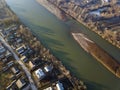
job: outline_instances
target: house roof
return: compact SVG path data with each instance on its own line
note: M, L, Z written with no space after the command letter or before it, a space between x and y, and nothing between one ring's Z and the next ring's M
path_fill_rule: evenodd
M46 72L48 72L52 70L54 68L51 66L45 66L44 68Z
M0 53L4 53L6 50L1 44L0 49Z
M6 57L8 57L12 56L12 53L11 52L7 50L6 53Z
M31 61L29 61L29 66L32 70L33 67L35 67L35 63Z
M40 80L43 79L45 76L45 74L42 69L39 68L39 69L35 71L35 73L39 80L40 78Z
M56 84L57 90L64 90L63 84L59 82Z
M20 89L26 85L26 82L22 79L18 79L16 83L17 87Z
M53 88L51 87L49 87L45 89L43 90L53 90Z
M11 69L14 74L18 73L19 71L20 70L16 67L12 67Z
M24 52L25 48L25 46L23 44L22 46L16 49L16 51L20 54Z
M25 62L29 59L25 57L27 56L23 56L22 58L21 56L21 60Z

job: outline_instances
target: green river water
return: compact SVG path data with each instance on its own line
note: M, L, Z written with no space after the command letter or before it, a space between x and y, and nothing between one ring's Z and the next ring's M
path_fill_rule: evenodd
M88 88L88 90L120 90L120 79L116 77L98 62L90 55L83 50L72 37L70 33L71 29L73 31L75 30L80 31L84 33L91 39L94 41L120 62L120 49L118 49L110 44L106 41L101 38L93 32L87 29L87 28L73 20L70 20L66 22L64 22L58 19L52 14L34 0L6 0L11 9L13 10L24 24L30 28L31 28L32 32L37 36L46 47L50 49L53 54L57 57L65 64L72 73L81 79L85 82Z

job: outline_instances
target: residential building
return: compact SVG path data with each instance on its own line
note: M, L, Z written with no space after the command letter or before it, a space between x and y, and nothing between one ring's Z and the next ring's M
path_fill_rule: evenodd
M18 54L22 54L25 50L25 45L22 45L22 46L16 49L16 50Z
M42 69L39 68L39 69L35 71L35 74L39 80L42 80L45 76L45 74Z
M51 87L49 87L45 89L43 90L53 90L53 88Z
M21 61L26 62L28 61L28 58L26 56L22 56L21 59Z
M18 88L19 89L23 88L26 84L26 82L22 79L18 79L16 82L16 84Z
M34 61L29 61L29 65L30 69L33 69L36 65Z
M16 74L20 72L20 70L16 67L12 67L11 70L14 74Z
M58 81L56 85L57 89L58 90L64 90L63 84L59 82Z
M48 72L52 71L53 67L54 66L48 66L48 65L44 67L44 69L47 73Z

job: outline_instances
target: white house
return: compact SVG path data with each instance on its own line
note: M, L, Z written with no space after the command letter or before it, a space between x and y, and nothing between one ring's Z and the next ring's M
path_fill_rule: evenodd
M39 80L42 80L45 76L45 74L42 69L39 68L39 69L35 71L35 74Z
M57 89L58 90L64 90L63 84L59 82L58 81L56 85Z

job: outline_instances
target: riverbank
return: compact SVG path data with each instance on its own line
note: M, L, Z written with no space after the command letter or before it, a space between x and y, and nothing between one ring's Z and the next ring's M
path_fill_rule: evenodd
M37 71L37 69L45 66L49 63L51 65L53 65L54 70L50 73L46 75L46 76L50 74L51 75L55 75L55 80L51 80L54 78L51 79L50 84L50 85L54 83L55 85L58 81L62 82L65 89L71 88L77 90L85 90L87 89L85 85L84 85L82 81L81 81L77 78L72 75L68 69L67 71L67 68L63 65L61 61L56 58L52 53L50 53L49 49L45 48L37 38L37 37L33 35L30 29L21 23L18 24L16 23L17 28L13 30L11 30L11 28L7 27L9 28L8 30L9 32L5 39L6 39L12 48L14 47L14 51L17 52L17 53L20 57L21 59L23 55L18 53L20 51L17 51L17 48L24 46L23 45L30 50L34 51L35 52L31 54L33 55L29 55L29 59L27 55L26 56L32 63L34 57L35 58L39 57L40 58L39 62L37 60L37 63L42 63L41 62L42 59L42 62L45 62L45 64L39 67L36 65L35 64L36 68L33 70L32 71L32 75L36 69ZM24 63L28 68L29 70L28 62L24 62ZM14 23L12 22L7 26L9 26ZM17 42L18 39L20 39L20 43L19 41ZM67 79L67 81L64 81L64 79ZM68 80L71 83L67 83ZM4 34L6 31L3 30ZM65 84L69 84L70 85L64 85ZM43 83L41 80L40 83ZM65 87L65 86L69 86L70 87ZM10 38L11 36L12 38L12 39ZM25 53L27 51L26 49ZM16 14L15 16L17 17ZM44 73L46 74L45 71ZM44 87L43 85L42 88ZM40 86L39 88L41 88Z
M58 5L56 5L56 3L57 1L54 3L49 0L44 0L44 2L50 3L49 4L52 4L58 8L63 12L66 13L68 16L72 17L74 19L83 24L84 26L88 27L91 30L90 27L87 24L81 21L81 19L76 17L76 13L73 11L73 14L70 13L71 12L71 10L65 11L64 9L63 10L61 6ZM118 73L119 73L119 69L117 64L118 64L118 61L116 59L115 62L117 62L115 66L114 69L110 69L110 68L108 68L108 65L106 66L106 64L105 63L103 63L106 57L109 57L109 60L110 58L114 58L112 56L108 55L106 56L107 52L105 52L106 54L101 57L104 57L104 59L103 62L101 62L104 66L107 67L109 71L110 71L115 74L114 75L116 75L117 77L119 77ZM82 48L87 52L90 52L87 48L85 48L86 43L80 43ZM42 5L46 8L48 6L44 5L44 3L42 2L43 0L37 0L38 3L39 3ZM95 54L92 55L93 57L99 61L99 58L95 56ZM100 32L98 32L96 30L95 31L93 30L92 31L93 31L98 34L101 35L101 33ZM96 47L101 48L99 46ZM100 51L103 51L100 49ZM115 68L118 68L117 70ZM55 11L53 10L53 12ZM109 67L111 67L110 65ZM105 39L102 37L102 38ZM77 7L77 6L76 6ZM93 46L94 47L94 46ZM92 47L91 47L92 48ZM103 50L104 51L104 50ZM98 51L99 52L99 51ZM92 54L92 53L91 53ZM110 56L110 57L109 56ZM112 60L113 61L113 60ZM104 64L105 64L105 65ZM116 65L117 65L117 66ZM117 72L117 73L116 73Z
M74 38L85 51L89 53L99 62L104 66L116 76L119 78L120 78L120 66L119 62L116 61L118 60L116 60L101 48L96 44L92 41L87 38L84 34L78 33L72 33L73 38Z
M66 15L58 8L57 7L51 4L49 4L49 2L46 1L46 0L37 0L38 3L44 3L42 4L45 8L55 15L56 17L58 17L60 20L66 20ZM49 4L49 5L48 4Z
M37 0L38 3L42 3L40 4L44 6L44 2L43 4L42 1L47 2L48 4L48 2L53 5L60 9L62 12L65 12L65 14L73 18L79 22L80 23L87 27L91 30L96 33L104 39L108 41L108 42L114 46L117 46L115 47L120 48L119 41L115 41L117 40L113 41L113 40L109 38L105 38L105 35L100 31L102 30L97 30L98 28L97 27L93 28L94 26L93 27L91 26L86 22L83 22L85 21L81 18L85 16L86 18L87 14L86 14L83 16L82 14L88 11L85 10L88 10L84 8L80 8L78 4L77 6L74 2L69 2L68 4L65 0L65 3L64 1L62 5L60 2L60 1L45 0ZM54 13L54 8L53 11ZM47 7L46 5L45 7Z
M88 90L119 90L119 84L120 80L116 77L103 66L89 54L86 53L76 42L72 37L70 34L71 29L72 30L76 30L81 29L83 33L85 33L88 37L99 45L99 43L101 47L109 52L110 52L111 55L119 59L119 53L117 52L118 50L110 44L101 38L96 34L90 30L89 30L85 27L74 20L72 19L69 20L69 22L64 22L60 20L51 13L46 9L42 6L38 4L35 0L20 0L16 2L14 1L16 0L7 0L7 2L9 6L18 16L22 22L23 23L28 27L32 29L31 30L34 34L34 35L38 37L40 41L44 44L44 46L50 49L55 56L59 58L68 69L69 70L76 76L80 79L84 81L85 81L86 84L88 88ZM29 3L29 5L26 5L26 3ZM68 24L70 25L66 25L66 23ZM33 14L34 12L34 16Z

